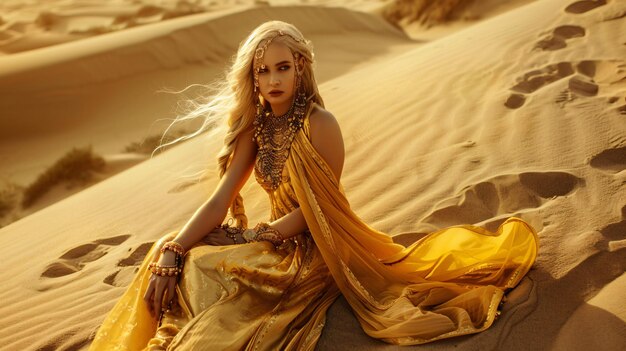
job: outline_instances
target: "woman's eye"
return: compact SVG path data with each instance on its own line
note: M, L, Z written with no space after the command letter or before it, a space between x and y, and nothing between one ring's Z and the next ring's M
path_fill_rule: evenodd
M281 70L286 71L291 67L289 66L282 66L278 69ZM265 73L269 70L265 69L259 69L258 73Z

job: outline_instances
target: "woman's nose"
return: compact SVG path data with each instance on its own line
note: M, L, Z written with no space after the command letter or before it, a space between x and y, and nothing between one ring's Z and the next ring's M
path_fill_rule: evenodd
M280 81L277 76L273 75L270 78L270 85L276 85L280 84Z

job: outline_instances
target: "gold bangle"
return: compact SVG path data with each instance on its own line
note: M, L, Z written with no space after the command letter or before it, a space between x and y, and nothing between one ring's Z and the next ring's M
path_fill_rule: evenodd
M285 241L279 231L271 227L267 222L261 222L256 225L254 229L247 229L243 231L242 236L246 242L267 241L271 242L275 247L278 247L284 243Z
M163 253L167 250L173 251L174 252L184 257L185 251L183 247L180 243L174 241L170 241L168 242L167 242L161 247L160 252Z
M254 230L256 234L255 240L264 240L269 241L276 247L278 247L284 243L285 241L283 237L280 232L276 229L271 227L268 223L264 222L260 222L255 226Z
M266 232L267 233L262 233L257 235L257 241L268 241L270 242L277 248L283 244L285 240L283 240L275 234L274 233Z
M153 262L149 264L148 269L149 270L153 273L160 276L178 276L179 273L182 273L182 268L178 266L162 265L157 264L159 263Z
M268 232L272 232L282 240L284 241L283 237L280 232L276 229L270 226L268 223L264 222L258 222L254 229L258 235L259 234L260 234Z

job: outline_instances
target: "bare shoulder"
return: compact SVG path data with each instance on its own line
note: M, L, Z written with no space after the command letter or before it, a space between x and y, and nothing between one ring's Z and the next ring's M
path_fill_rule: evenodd
M342 133L338 122L333 114L319 106L316 106L311 112L309 117L309 121L311 132L311 143L316 150L324 159L331 168L337 179L339 179L341 175L343 167L345 154Z
M328 129L340 129L338 121L332 113L318 105L316 105L310 113L309 120L312 131L322 131Z

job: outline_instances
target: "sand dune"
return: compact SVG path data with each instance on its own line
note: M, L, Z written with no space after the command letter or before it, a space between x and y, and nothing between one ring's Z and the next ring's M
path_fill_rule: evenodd
M323 82L386 56L404 52L415 45L406 35L381 19L369 15L340 8L296 7L271 8L261 7L195 15L99 36L86 41L78 41L8 56L0 57L0 109L4 118L0 118L0 154L3 158L2 175L19 184L26 185L71 147L92 144L95 152L104 156L119 154L130 143L162 132L176 115L176 107L183 96L165 92L180 90L192 83L205 84L219 76L242 38L257 24L274 17L295 22L316 43L318 81ZM199 126L192 123L177 128L193 129ZM196 89L189 92L189 97L200 91ZM232 23L243 23L231 30Z
M338 118L345 139L346 159L342 181L352 207L366 222L406 243L423 233L450 225L468 223L493 228L511 215L528 220L539 232L541 242L538 263L520 285L509 294L501 318L485 333L414 347L396 347L366 337L342 297L330 309L318 350L335 350L338 346L370 350L444 349L557 350L617 349L626 344L626 312L623 301L626 263L626 124L626 3L619 1L596 2L567 0L540 0L488 19L429 43L414 43L376 18L335 9L328 17L337 24L330 32L316 32L317 24L305 20L317 8L296 7L232 13L259 21L266 16L290 16L319 49L320 89L329 110ZM85 349L102 319L119 297L151 243L166 232L181 227L218 182L215 171L202 180L189 176L206 168L221 145L220 128L205 137L191 140L1 229L0 242L8 253L0 278L5 282L0 318L1 349ZM268 218L267 197L251 178L242 191L251 224ZM146 33L143 42L128 40L129 46L101 49L98 55L111 55L124 50L141 54L125 56L131 66L159 48ZM202 22L201 15L190 16L188 31L178 18L163 26L179 21L187 45L194 37L193 26L218 26L226 15ZM349 46L355 39L371 38L375 50L348 55L360 45ZM31 67L14 76L15 82L27 81L38 68ZM154 71L143 72L145 79L162 74L166 66L155 66ZM64 62L39 71L61 75ZM121 77L109 85L121 89L128 81ZM106 105L103 101L92 110L95 125L99 111ZM75 66L93 56L73 56ZM342 27L352 19L363 28ZM355 65L374 51L381 54ZM217 43L226 53L228 42ZM228 40L237 41L239 32Z
M0 53L11 54L92 37L97 35L124 30L130 28L197 13L218 11L227 7L233 7L225 3L206 1L193 3L179 0L169 1L118 1L114 2L49 0L45 2L36 2L28 4L17 1L8 1L0 4L0 11L4 16L1 22L0 37Z
M431 27L427 30L417 24L403 25L410 35L418 35L418 41L407 42L406 36L379 19L359 13L343 11L341 6L381 15L383 9L392 7L394 3L369 0L342 1L310 0L316 7L289 0L270 3L297 6L301 11L296 15L284 6L274 7L254 1L237 4L204 2L193 5L176 0L156 3L149 1L127 3L123 0L113 4L93 3L80 0L51 1L44 4L22 4L18 1L0 4L0 17L4 16L6 23L0 26L11 26L18 22L24 24L23 33L38 36L41 32L26 25L36 17L58 12L64 20L96 25L100 23L93 16L123 16L127 18L157 11L162 22L143 23L104 32L92 31L88 40L78 40L0 57L0 105L4 118L0 118L0 154L4 163L0 173L4 189L25 187L72 147L92 145L96 153L108 158L121 152L131 143L159 135L178 111L175 107L181 98L168 92L182 89L191 82L200 84L216 79L241 38L253 27L240 24L233 31L231 23L256 23L269 16L295 21L317 43L316 52L322 64L317 67L318 81L323 81L388 55L394 55L427 41L442 37L509 8L523 4L530 0L518 0L505 6L494 0L466 6L451 7L445 2L413 8L414 16L428 16L432 13L451 13L451 17L438 19L447 26ZM16 208L0 220L1 227L81 190L65 191L58 187L34 207ZM68 34L66 26L57 26L44 33ZM102 180L112 173L101 173L95 177ZM206 32L223 34L209 38ZM197 15L174 18L200 11ZM188 129L182 125L173 132ZM195 88L189 95L201 93ZM17 150L13 147L17 141L21 144ZM480 12L480 16L470 14Z

